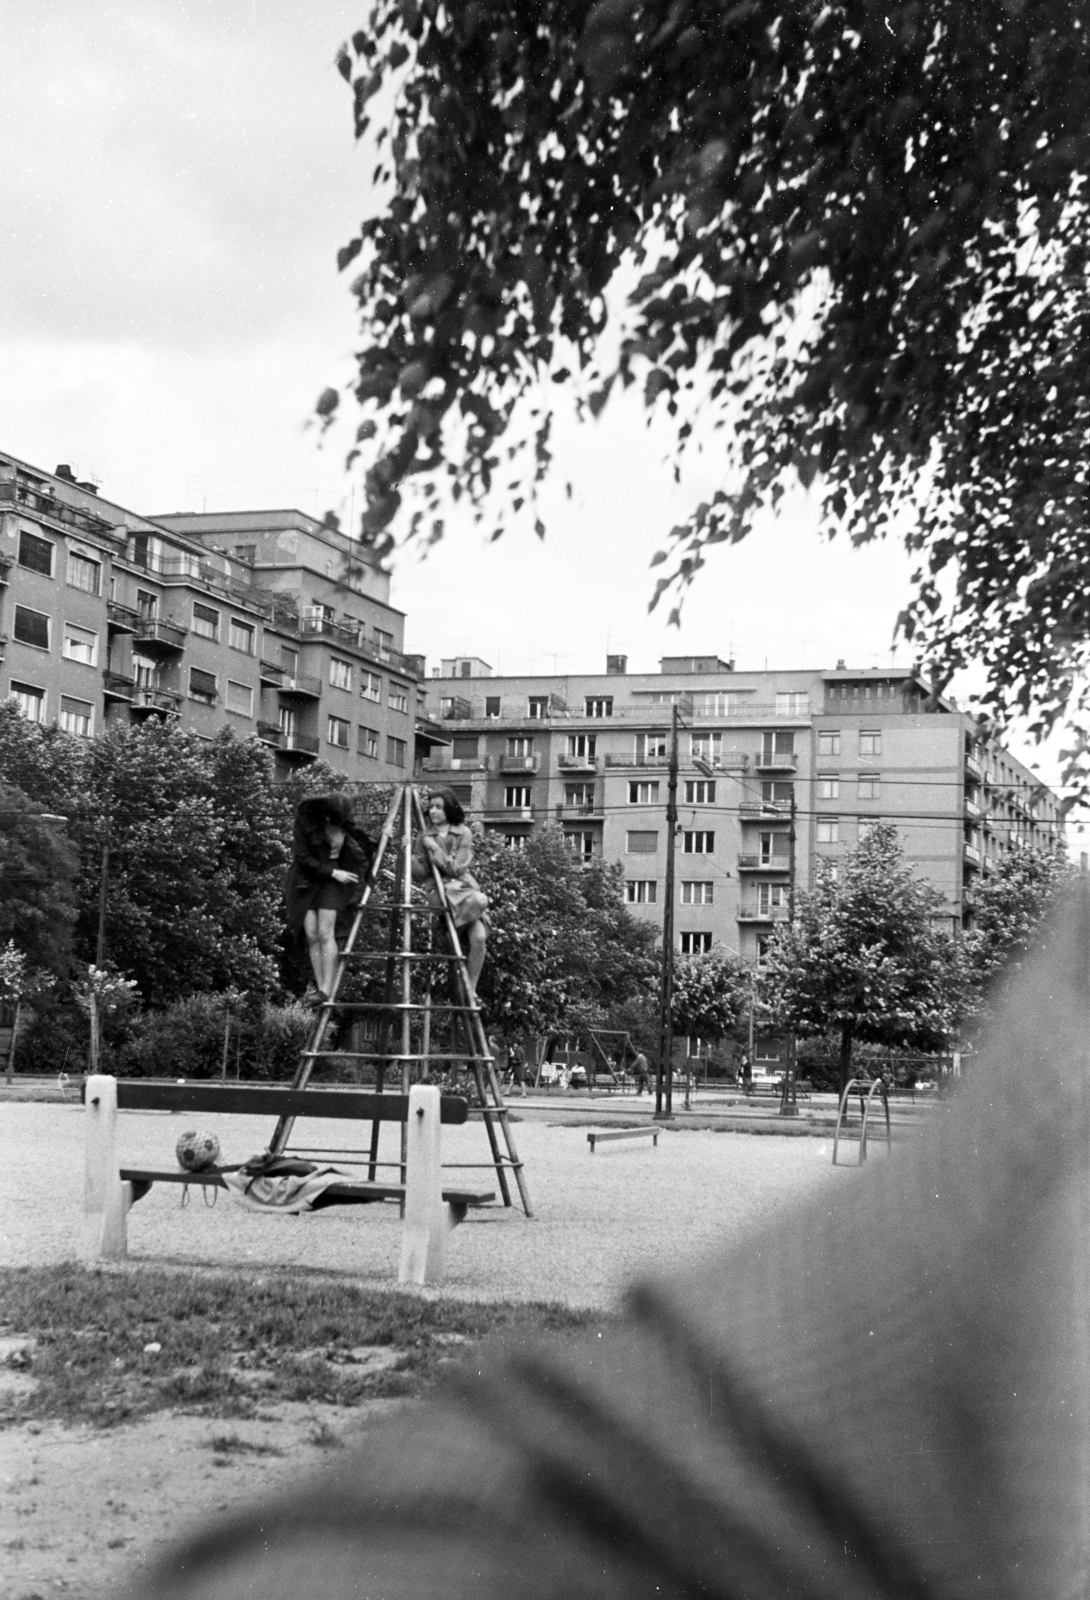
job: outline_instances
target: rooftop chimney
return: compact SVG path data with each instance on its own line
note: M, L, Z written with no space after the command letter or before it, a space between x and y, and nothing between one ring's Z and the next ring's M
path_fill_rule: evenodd
M62 463L56 466L54 476L65 481L73 484L77 481L70 464Z
M607 675L625 675L627 670L627 655L611 654L606 657L606 667Z

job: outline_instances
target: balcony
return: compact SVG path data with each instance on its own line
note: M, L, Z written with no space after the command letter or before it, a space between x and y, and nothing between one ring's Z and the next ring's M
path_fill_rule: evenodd
M485 809L485 815L489 820L510 823L532 823L534 816L533 807L503 807L491 806Z
M605 755L605 768L650 769L663 769L669 766L669 757L665 755L640 755L609 754Z
M130 705L134 715L152 713L167 717L179 716L182 698L180 694L173 691L147 686L135 686Z
M104 681L104 696L106 700L111 700L132 702L136 682L132 678L110 670L106 670L103 675Z
M0 552L0 585L6 585L8 580L7 576L14 563L13 557L4 552Z
M256 729L258 740L275 748L281 748L284 736L278 725L265 722L258 721Z
M739 802L738 811L743 820L760 819L765 817L790 814L790 801L764 801L746 800Z
M978 760L966 753L964 764L964 769L967 776L979 782L983 781L983 770L981 765Z
M558 757L558 767L560 771L579 772L597 772L599 764L599 758L595 755L581 755L563 754Z
M980 806L973 800L966 797L964 802L965 814L973 818L979 818L983 815Z
M133 632L135 642L139 643L142 653L179 653L184 650L187 630L173 623L157 617L137 616Z
M493 770L492 758L486 755L471 757L452 757L448 752L426 756L422 763L422 771L436 773L449 772L487 772Z
M456 720L460 721L473 719L473 708L471 702L459 696L447 696L442 699L440 707L440 717L441 721Z
M285 674L276 686L280 694L285 697L312 700L319 700L321 696L321 678L315 675L297 674L290 676Z
M518 755L502 754L499 759L499 768L502 773L537 773L540 768L541 759L540 754L532 753L528 755Z
M604 821L604 806L599 800L588 804L566 804L560 803L556 805L555 812L557 819L561 821Z
M790 870L789 859L786 855L766 858L757 854L738 855L737 862L739 871L753 871L786 873Z
M795 772L798 766L798 758L796 752L777 752L763 749L755 756L754 765L756 770L772 772L786 771Z
M285 667L262 659L259 663L259 678L262 685L273 687L279 687L283 682L285 675Z
M982 865L982 852L975 846L966 842L964 845L964 858L966 863L978 868Z
M742 908L738 911L736 919L741 924L767 924L786 923L788 919L788 910L786 906L771 906L764 910L751 906Z
M316 759L320 746L318 737L299 733L289 733L278 730L280 734L280 742L278 747L283 754L309 761Z
M136 611L112 601L107 601L107 628L114 633L132 634L136 632L142 620Z

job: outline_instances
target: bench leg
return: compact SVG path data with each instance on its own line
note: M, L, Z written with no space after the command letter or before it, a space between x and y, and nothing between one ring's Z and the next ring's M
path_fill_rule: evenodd
M468 1211L468 1205L460 1202L448 1202L445 1208L448 1215L448 1228L452 1229L464 1221Z
M440 1092L436 1087L418 1085L410 1088L408 1119L406 1127L406 1188L399 1276L400 1284L440 1283L444 1275L447 1220L442 1199L440 1137Z
M117 1152L117 1099L116 1078L94 1074L86 1084L84 1187L82 1253L85 1259L123 1260L127 1253L127 1213L133 1199L132 1185L121 1182Z

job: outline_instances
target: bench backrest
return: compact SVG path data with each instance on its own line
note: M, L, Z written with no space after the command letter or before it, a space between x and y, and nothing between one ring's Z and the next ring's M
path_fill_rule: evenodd
M283 1117L311 1117L403 1122L408 1121L409 1096L348 1089L317 1088L300 1090L276 1086L203 1083L159 1083L136 1079L117 1079L117 1104L119 1109L181 1111ZM440 1121L445 1124L460 1125L468 1120L468 1101L462 1096L443 1096L440 1101Z

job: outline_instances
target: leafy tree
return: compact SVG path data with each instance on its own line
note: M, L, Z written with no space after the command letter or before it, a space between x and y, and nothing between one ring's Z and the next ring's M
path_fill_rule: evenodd
M20 712L14 700L0 701L0 781L16 786L37 806L56 813L72 816L81 812L84 796L84 778L87 762L87 744L55 727L31 723Z
M78 858L62 822L42 821L42 808L11 783L0 781L0 941L14 941L31 967L65 977L70 959L75 908L73 887Z
M735 953L725 950L714 950L706 954L678 959L674 968L672 1017L674 1032L716 1042L729 1036L748 1015L751 993L751 970Z
M691 580L709 543L740 539L794 478L819 485L827 524L859 542L884 534L900 516L920 563L903 630L933 657L940 680L974 656L987 663L989 703L1034 708L1041 729L1057 720L1090 653L1090 546L1086 517L1088 293L1086 32L1067 0L1007 0L987 12L945 0L806 0L788 7L766 0L602 0L439 4L439 0L378 0L339 57L362 138L381 90L393 113L375 137L380 208L340 252L364 326L353 396L369 412L356 434L368 498L361 533L384 553L407 485L420 491L408 530L439 538L446 492L485 513L499 477L517 513L550 465L548 379L565 384L579 368L587 406L596 415L616 387L642 382L645 403L675 419L679 454L690 438L697 407L721 429L725 487L673 532L674 571L659 588ZM330 421L340 398L331 388L318 401L319 416ZM607 329L612 304L630 287L624 320ZM493 503L498 534L507 508Z
M1046 853L1025 847L1012 850L1000 859L991 872L975 887L972 896L973 926L963 939L969 988L978 1006L993 983L1013 963L1019 962L1031 945L1038 946L1044 927L1074 874L1062 852Z
M530 836L523 850L510 850L496 836L486 835L477 841L474 870L489 898L489 951L479 991L490 1021L511 1033L550 1033L594 1024L609 1009L648 989L655 979L654 930L638 922L624 908L621 870L598 860L583 864L575 858L559 830L545 829Z
M853 1042L910 1045L926 1049L939 1049L958 1018L963 988L962 958L955 938L935 925L944 900L940 892L911 873L891 823L879 823L844 861L839 881L821 870L815 890L797 895L795 923L777 927L770 944L765 978L766 1000L778 1009L785 1025L805 1036L840 1034L840 1088L850 1080Z

